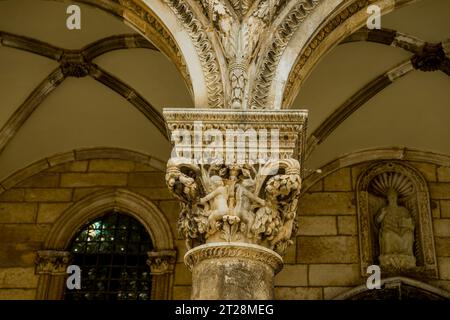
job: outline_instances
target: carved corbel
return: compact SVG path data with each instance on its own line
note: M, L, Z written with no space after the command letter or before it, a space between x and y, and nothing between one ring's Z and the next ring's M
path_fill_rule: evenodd
M36 267L36 274L39 275L37 293L36 298L40 300L59 300L63 298L65 285L66 273L67 268L72 261L72 257L71 253L67 251L49 250L37 251L37 256L35 261Z
M147 263L150 268L150 270L152 277L152 287L151 296L152 300L163 300L170 299L172 295L173 273L175 268L177 251L175 250L162 250L158 251L152 251L148 252L148 258Z

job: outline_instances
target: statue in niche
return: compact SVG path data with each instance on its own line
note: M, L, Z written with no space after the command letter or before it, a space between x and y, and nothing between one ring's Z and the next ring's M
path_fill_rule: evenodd
M416 260L414 254L414 232L415 226L414 221L408 209L402 206L398 205L398 192L393 188L389 188L386 193L388 204L380 209L375 218L376 225L379 225L379 238L380 254L379 259L381 268L392 269L409 269L416 267Z

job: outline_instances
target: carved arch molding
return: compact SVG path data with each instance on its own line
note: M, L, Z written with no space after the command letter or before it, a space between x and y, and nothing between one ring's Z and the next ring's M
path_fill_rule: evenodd
M356 187L359 230L361 269L362 275L366 275L367 267L371 265L380 265L383 276L404 275L414 277L422 277L433 278L437 276L437 267L429 195L427 184L424 178L415 168L397 161L382 161L369 166L358 178Z
M279 109L290 106L304 80L321 57L347 36L361 27L365 20L365 9L372 4L378 4L385 13L413 0L346 0L301 0L292 1L284 0L142 0L77 0L76 2L91 5L111 13L130 24L151 41L173 61L190 84L196 107L201 108L272 109Z

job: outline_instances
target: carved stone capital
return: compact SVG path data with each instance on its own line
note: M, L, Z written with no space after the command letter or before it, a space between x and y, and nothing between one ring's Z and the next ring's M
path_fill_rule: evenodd
M66 274L66 270L72 259L71 253L67 251L47 250L38 251L35 263L36 265L36 274L40 274L61 275Z
M147 264L149 265L152 275L161 275L171 273L173 273L175 262L176 264L176 254L177 254L175 250L162 250L160 251L151 251L147 253L148 257Z
M173 152L167 166L166 181L171 192L182 204L178 225L179 232L186 238L188 249L207 243L219 242L248 243L263 246L282 254L290 243L296 227L296 211L301 184L301 161L303 153L306 112L289 110L279 111L238 112L233 110L178 110L164 110L169 130L172 132Z

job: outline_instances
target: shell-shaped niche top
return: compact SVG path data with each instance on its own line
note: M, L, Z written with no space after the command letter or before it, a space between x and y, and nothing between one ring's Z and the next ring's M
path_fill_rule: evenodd
M372 179L370 183L369 190L372 193L379 196L386 197L389 189L393 189L398 193L398 198L404 200L415 194L415 189L414 184L409 177L397 172L383 172Z

